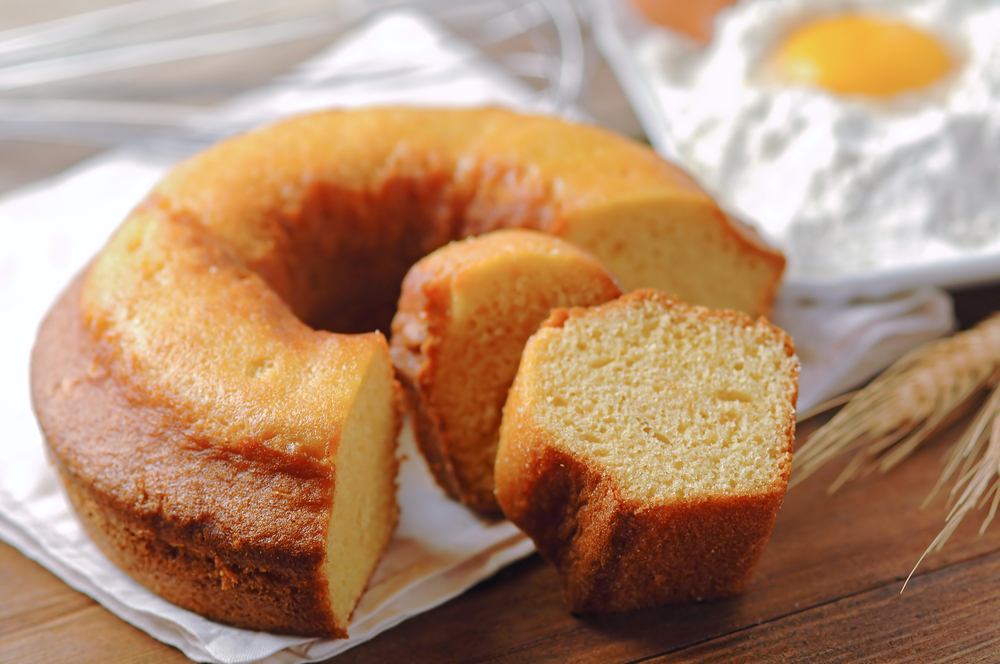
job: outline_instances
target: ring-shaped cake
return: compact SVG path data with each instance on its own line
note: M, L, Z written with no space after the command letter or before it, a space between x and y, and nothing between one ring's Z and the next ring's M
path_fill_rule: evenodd
M165 599L209 618L248 629L344 638L350 617L393 532L398 512L395 500L396 447L401 399L382 330L388 330L404 273L420 257L452 240L505 227L526 227L557 235L591 251L629 288L652 286L697 303L764 314L772 302L785 260L721 211L691 180L645 147L601 129L497 110L452 111L385 109L326 113L297 118L230 140L175 167L130 215L88 267L62 295L40 328L32 363L33 400L53 461L85 530L116 565Z

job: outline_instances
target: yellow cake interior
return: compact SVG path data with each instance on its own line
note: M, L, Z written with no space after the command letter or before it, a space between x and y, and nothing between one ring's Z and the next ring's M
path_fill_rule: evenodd
M798 374L795 360L787 354L783 338L770 328L744 325L706 315L704 309L667 308L656 302L632 302L629 306L607 309L607 315L570 316L560 329L542 329L532 362L531 400L538 405L537 418L570 453L612 472L625 494L638 500L665 501L695 496L749 494L770 490L786 457L790 376Z
M397 431L394 386L382 356L373 356L371 365L360 380L360 389L354 398L336 450L330 452L336 468L336 480L333 504L327 535L325 574L329 588L331 608L344 629L373 572L373 565L379 560L396 524L395 478L396 474L395 439Z

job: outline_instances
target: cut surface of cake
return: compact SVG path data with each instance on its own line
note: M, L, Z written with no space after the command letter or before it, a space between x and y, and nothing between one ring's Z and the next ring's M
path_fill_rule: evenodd
M719 598L739 592L749 579L765 545L784 495L791 463L799 367L791 338L762 318L756 321L736 312L688 306L655 290L640 290L599 307L555 311L528 343L505 407L495 471L498 500L505 514L534 540L541 554L558 568L569 608L575 612L618 611L673 602Z
M503 406L527 339L556 307L597 305L622 295L613 277L595 258L570 244L537 232L522 230L502 230L445 246L416 263L404 280L399 307L393 323L391 354L407 393L418 442L440 485L449 493L483 514L500 512L494 496L493 467Z

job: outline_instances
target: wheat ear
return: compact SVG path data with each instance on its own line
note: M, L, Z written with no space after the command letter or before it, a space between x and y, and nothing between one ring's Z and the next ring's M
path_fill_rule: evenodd
M930 436L966 412L983 389L996 385L1000 365L1000 315L995 315L970 330L922 346L906 355L855 395L837 415L815 432L795 454L790 487L798 484L832 458L847 450L858 450L856 455L829 489L830 494L851 478L876 470L884 473L899 464ZM947 481L958 466L953 463L948 468L939 485ZM958 459L959 463L983 448L968 447L968 453Z

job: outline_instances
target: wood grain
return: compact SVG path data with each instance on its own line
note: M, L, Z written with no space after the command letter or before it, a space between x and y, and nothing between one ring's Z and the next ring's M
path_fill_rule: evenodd
M55 576L8 545L0 542L0 620L0 661L26 663L71 662L85 664L110 662L134 664L149 662L184 662L189 661L181 652L157 641L143 632L122 621L88 597L73 590Z
M0 638L59 619L64 616L96 605L93 600L79 593L74 593L59 579L22 555L7 544L0 542L0 588L4 589L0 601ZM18 601L8 601L14 598Z
M668 655L647 660L654 662L731 662L735 661L854 662L1000 662L1000 633L996 619L1000 611L1000 595L984 586L984 579L996 579L1000 573L1000 554L994 553L924 575L910 583L903 594L899 594L899 583L892 582L874 590L851 596L756 627L739 631Z

